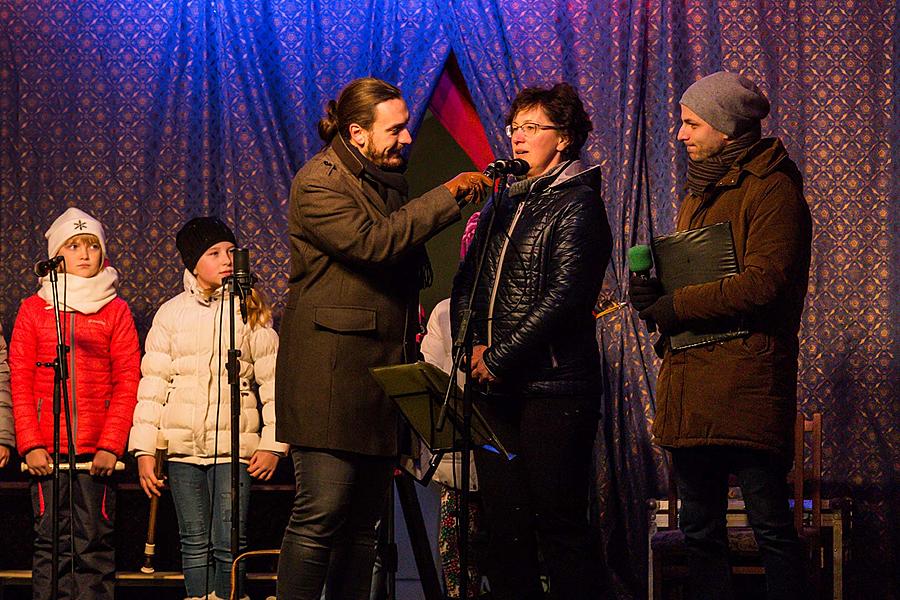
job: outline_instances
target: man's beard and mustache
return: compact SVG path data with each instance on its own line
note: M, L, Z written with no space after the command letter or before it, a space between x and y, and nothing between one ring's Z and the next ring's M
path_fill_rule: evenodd
M370 135L365 146L361 150L362 154L373 163L384 171L400 172L404 171L406 167L406 159L403 153L403 147L395 145L387 148L379 149L375 147L373 136Z

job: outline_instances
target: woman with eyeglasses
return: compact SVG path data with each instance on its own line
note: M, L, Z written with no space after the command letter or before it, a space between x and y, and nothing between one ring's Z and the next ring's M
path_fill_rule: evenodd
M548 577L550 598L573 600L598 598L600 565L587 518L593 443L601 411L601 367L592 312L611 253L611 234L600 195L600 167L586 167L577 158L593 126L575 90L564 82L549 88L526 88L517 95L508 114L506 130L514 157L526 160L530 168L524 177L512 183L496 205L489 203L482 210L474 241L455 279L452 296L454 335L473 288L474 296L472 319L473 355L469 367L479 392L476 402L494 424L500 440L513 455L512 460L481 448L475 453L489 539L482 565L496 600L544 599L540 574ZM484 269L476 282L475 269L483 253Z

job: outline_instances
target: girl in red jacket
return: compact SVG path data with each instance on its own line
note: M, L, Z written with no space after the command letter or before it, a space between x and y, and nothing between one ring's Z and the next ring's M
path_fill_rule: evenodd
M117 271L106 264L105 236L101 222L76 208L70 208L55 220L46 233L49 257L61 256L58 307L68 355L69 377L67 381L72 432L77 461L91 461L90 471L77 471L69 490L69 477L60 477L60 547L59 580L60 597L102 599L114 599L115 565L113 531L115 496L106 478L113 473L118 456L124 452L129 433L140 373L140 348L129 306L116 294ZM17 448L33 478L31 488L34 516L33 599L42 600L50 597L53 508L52 503L53 397L54 369L36 365L55 361L57 341L49 276L42 278L39 291L22 302L15 323L9 349L14 416ZM67 429L63 413L60 426L60 452L68 456ZM74 513L69 515L69 493L73 501ZM69 537L71 518L75 544Z

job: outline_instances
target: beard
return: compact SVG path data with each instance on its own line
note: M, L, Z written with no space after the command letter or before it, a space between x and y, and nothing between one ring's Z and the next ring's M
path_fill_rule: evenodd
M406 166L406 159L403 154L402 147L394 146L386 148L376 148L372 135L370 135L365 146L361 149L361 153L374 164L385 171L401 172L405 170Z

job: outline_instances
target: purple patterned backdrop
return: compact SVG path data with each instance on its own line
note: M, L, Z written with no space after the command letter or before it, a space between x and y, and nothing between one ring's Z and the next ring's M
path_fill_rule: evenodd
M452 47L496 153L503 154L502 120L510 100L522 85L568 80L579 89L595 121L585 158L603 167L606 203L617 243L605 290L621 298L625 249L671 228L686 169L684 153L675 141L677 100L690 81L717 69L743 70L761 84L774 104L764 132L781 137L802 169L815 224L811 285L802 334L801 379L803 411L822 410L826 417L825 474L828 492L851 496L856 503L849 588L853 596L890 596L897 587L898 503L897 364L894 353L898 198L900 38L895 1L846 2L801 0L771 3L678 1L371 0L364 2L297 0L0 0L0 318L8 333L19 301L35 289L29 266L46 252L42 232L64 207L77 204L108 224L110 256L123 275L121 293L130 303L143 335L158 304L176 292L181 278L172 233L188 217L209 212L224 216L248 242L268 293L280 304L286 280L285 212L291 173L320 146L314 127L324 103L350 78L373 73L404 88L416 126ZM610 377L604 440L598 444L597 509L620 597L641 596L646 556L644 499L664 486L659 452L648 444L657 364L642 330L628 310L605 317L598 330Z

